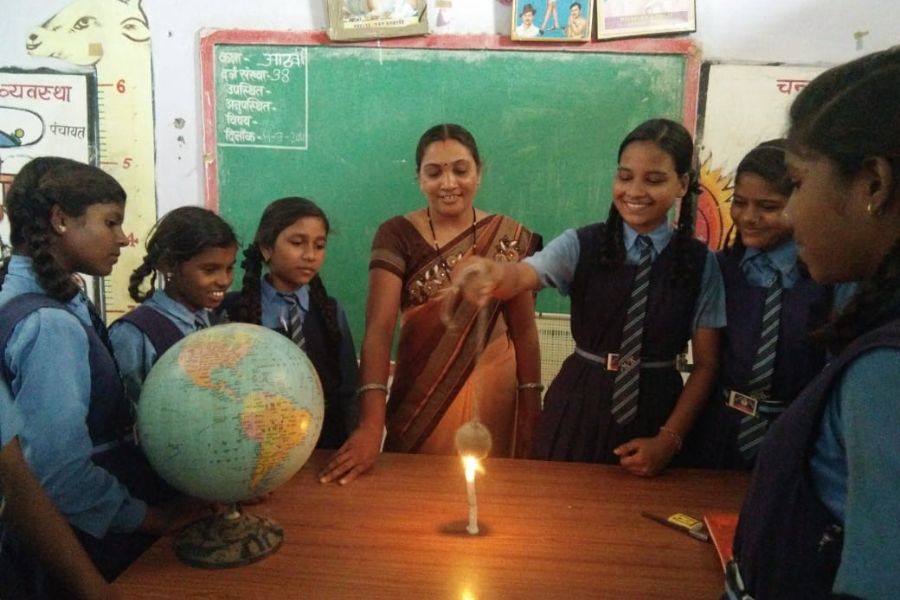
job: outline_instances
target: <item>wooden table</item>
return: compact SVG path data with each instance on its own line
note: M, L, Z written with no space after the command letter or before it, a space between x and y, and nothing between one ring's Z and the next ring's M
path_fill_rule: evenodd
M721 570L714 547L639 516L643 509L663 516L682 511L699 518L708 511L737 510L750 480L745 473L682 470L669 472L654 479L637 478L614 466L494 459L484 460L485 472L476 479L481 534L473 537L464 532L467 510L464 473L459 458L418 455L383 454L374 472L346 486L320 484L314 476L329 454L317 451L306 466L267 500L246 510L274 518L285 530L285 542L277 553L250 566L216 571L197 569L181 564L174 555L172 538L162 539L117 580L127 598L351 598L355 600L441 598L460 600L533 598L548 599L593 598L717 598L723 588Z

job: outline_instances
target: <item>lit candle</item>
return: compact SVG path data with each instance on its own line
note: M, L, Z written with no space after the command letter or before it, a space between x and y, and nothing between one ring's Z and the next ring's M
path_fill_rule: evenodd
M472 456L464 456L463 460L467 485L468 512L469 516L468 524L466 529L469 534L474 535L479 533L477 518L477 503L475 489L475 478L476 472L479 468L479 463L478 459Z

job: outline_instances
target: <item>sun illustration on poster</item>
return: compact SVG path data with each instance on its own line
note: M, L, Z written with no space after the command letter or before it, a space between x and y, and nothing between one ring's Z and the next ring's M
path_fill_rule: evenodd
M727 234L732 225L729 203L732 195L733 181L731 175L723 175L720 168L712 168L712 154L701 165L699 179L701 190L697 200L696 229L697 236L706 243L713 250L719 250L724 246Z

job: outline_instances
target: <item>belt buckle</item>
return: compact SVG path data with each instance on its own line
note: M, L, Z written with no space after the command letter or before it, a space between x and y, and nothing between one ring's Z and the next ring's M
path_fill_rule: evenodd
M620 367L619 362L619 354L615 353L608 353L606 360L606 369L609 371L618 371Z
M728 395L726 402L728 406L742 413L752 416L757 417L759 400L754 396L745 394L732 390Z

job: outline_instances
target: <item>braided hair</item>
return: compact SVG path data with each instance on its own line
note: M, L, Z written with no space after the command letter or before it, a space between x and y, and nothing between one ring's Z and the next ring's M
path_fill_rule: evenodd
M261 248L273 248L280 233L302 218L317 218L322 221L327 235L331 229L326 215L317 205L308 199L297 197L286 197L274 201L266 207L262 215L253 241L244 252L244 258L241 265L244 271L241 293L234 312L230 317L236 321L261 324L261 281L264 259ZM317 273L309 283L311 301L319 310L323 318L330 355L337 359L342 338L337 316L336 302L329 297L321 277Z
M635 142L650 141L672 157L678 177L688 175L687 192L681 200L674 238L672 242L678 268L672 270L669 276L673 285L677 287L692 287L698 283L702 272L691 267L689 259L690 244L694 238L694 219L696 199L700 189L694 162L694 145L690 133L679 123L666 119L651 119L639 125L627 135L619 146L618 159L620 159L627 146ZM613 202L610 208L606 224L606 235L598 257L599 265L610 270L624 264L626 253L624 239L624 220Z
M208 248L229 248L237 246L237 239L231 226L215 213L204 208L192 206L185 206L171 211L155 224L149 235L146 245L146 253L141 264L133 271L129 283L129 295L137 302L144 302L155 290L155 277L151 278L149 290L143 293L140 288L146 278L156 272L177 268Z
M16 176L4 200L4 206L10 222L10 237L14 253L30 257L37 280L48 296L61 302L67 302L78 292L79 286L74 274L62 266L52 250L57 234L51 226L52 208L57 207L71 217L83 216L90 205L101 203L125 203L126 193L115 179L97 167L60 157L38 157L26 164ZM0 270L0 286L5 276L8 265L7 259Z
M787 144L785 139L780 138L763 142L746 154L737 166L735 177L735 183L745 174L754 174L764 179L774 192L785 197L789 197L793 187L785 161L785 156ZM743 255L745 248L741 239L740 233L733 222L726 236L726 243L725 252L739 256Z
M897 95L900 84L900 45L887 50L868 55L826 71L803 89L790 108L788 140L790 150L801 156L816 155L825 157L835 165L841 176L849 180L860 172L866 160L871 157L883 157L890 165L893 175L890 193L893 202L900 201L900 102ZM863 333L896 316L896 305L900 288L900 238L897 238L883 257L873 276L862 282L858 293L839 315L818 334L836 352Z

